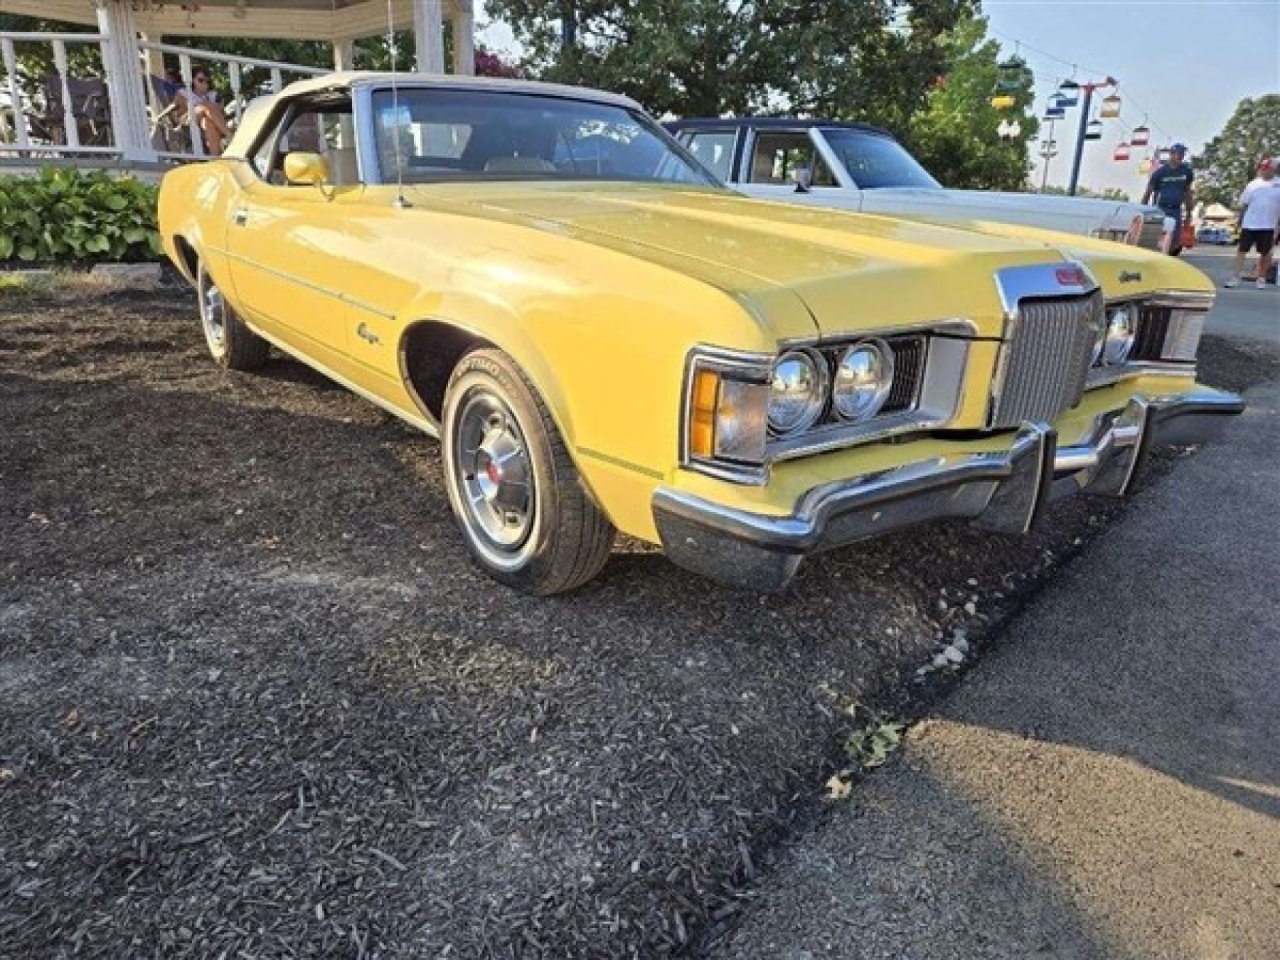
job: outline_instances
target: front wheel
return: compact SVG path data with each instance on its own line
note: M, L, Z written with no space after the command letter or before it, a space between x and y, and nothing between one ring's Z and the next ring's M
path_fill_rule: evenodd
M201 263L199 268L197 286L201 324L210 354L219 365L228 370L249 371L262 367L268 359L269 344L246 326L236 312L225 300L225 296Z
M614 528L588 494L548 409L515 363L500 350L484 349L467 354L453 371L442 411L442 448L446 481L452 508L473 557L490 576L507 585L532 595L547 595L571 590L594 578L608 558L615 535Z

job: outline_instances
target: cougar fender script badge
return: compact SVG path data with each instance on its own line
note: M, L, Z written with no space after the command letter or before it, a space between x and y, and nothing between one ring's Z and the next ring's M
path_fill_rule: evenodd
M1133 271L1122 271L1118 276L1118 283L1130 283L1139 282L1143 279L1141 272Z

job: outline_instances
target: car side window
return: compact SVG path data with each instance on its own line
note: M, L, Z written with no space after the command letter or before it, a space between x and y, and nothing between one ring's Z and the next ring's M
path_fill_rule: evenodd
M714 131L687 131L681 135L681 141L691 154L722 181L730 180L736 133L732 130L716 130Z
M789 185L794 182L796 171L806 167L811 173L811 185L817 187L833 187L838 183L806 133L795 132L791 133L762 133L757 135L752 151L748 183L756 184Z
M250 159L255 171L265 180L277 186L289 186L283 171L283 158L290 152L318 153L327 161L330 182L341 185L357 182L358 178L350 101L327 99L320 103L300 103L287 113L277 130L265 139Z

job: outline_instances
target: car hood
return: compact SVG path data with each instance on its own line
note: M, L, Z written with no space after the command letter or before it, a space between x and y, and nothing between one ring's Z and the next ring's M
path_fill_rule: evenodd
M958 224L958 228L1049 245L1061 254L1061 259L1078 261L1088 268L1108 299L1143 297L1159 292L1189 292L1211 295L1215 289L1211 280L1199 269L1178 258L1112 241L998 221L986 221L974 219Z
M1129 202L1099 198L1072 197L1055 195L942 188L903 188L877 188L869 192L882 199L899 198L905 201L937 199L944 195L949 206L962 208L976 215L986 211L995 219L1000 219L999 214L1023 211L1088 222L1094 226L1106 222L1127 227L1134 214L1159 213L1156 208Z
M1003 317L993 275L1001 267L1061 261L1064 257L1050 244L912 221L748 200L727 191L640 185L581 186L560 183L508 184L473 185L452 200L465 203L472 212L619 251L716 285L740 298L783 289L801 299L820 334L830 335L931 320L968 318L985 334L999 334Z

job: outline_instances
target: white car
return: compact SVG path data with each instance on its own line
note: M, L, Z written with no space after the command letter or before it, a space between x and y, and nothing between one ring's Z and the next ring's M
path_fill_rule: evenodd
M1159 208L1122 201L1037 194L943 188L890 133L864 124L776 118L736 118L674 120L665 125L704 166L733 188L753 197L936 221L989 221L1015 224L1114 240L1159 250L1164 220Z

